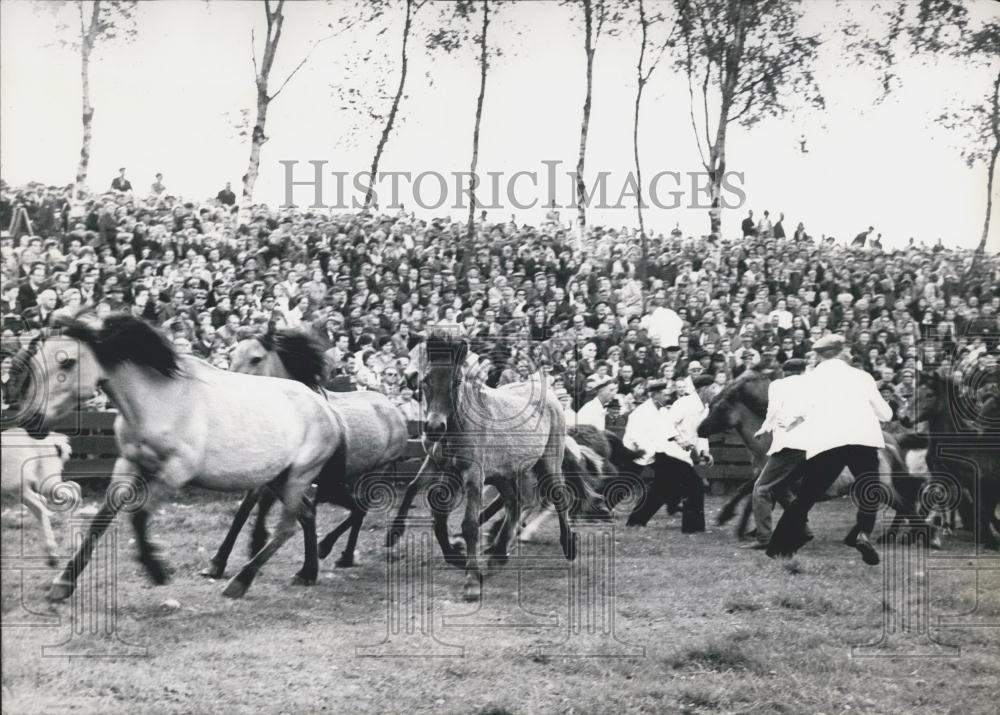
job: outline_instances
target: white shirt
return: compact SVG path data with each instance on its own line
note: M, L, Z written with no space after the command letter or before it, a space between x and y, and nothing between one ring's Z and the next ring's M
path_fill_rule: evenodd
M576 415L576 426L590 425L602 431L606 429L606 408L596 397L583 405Z
M892 414L891 408L881 396L871 375L850 366L840 358L821 361L806 377L804 389L809 399L806 408L805 424L801 427L806 430L807 458L844 445L857 445L881 448L885 447L880 421L890 421Z
M797 419L806 417L810 403L808 382L804 375L793 375L771 382L768 391L768 404L767 413L762 428L772 433L772 442L767 454L772 455L784 449L806 450L808 446L807 439L807 431L801 422L790 430L786 428Z
M674 439L677 435L675 425L671 418L669 409L658 408L650 398L630 412L623 437L623 444L632 449L640 450L645 454L635 460L638 465L652 465L655 453L661 453L684 460L677 453L678 449L686 455L686 450L681 449ZM691 462L689 457L686 461Z
M645 329L650 340L654 340L657 335L660 339L660 345L664 348L677 346L683 322L677 313L670 309L660 306L655 309L650 315L646 316L640 321L640 325Z
M709 444L707 438L699 438L697 432L698 426L707 414L707 409L693 388L688 378L690 393L677 399L670 408L670 417L674 424L679 438L687 444L693 445L700 454L709 451ZM691 462L689 451L683 448L685 457L682 461Z

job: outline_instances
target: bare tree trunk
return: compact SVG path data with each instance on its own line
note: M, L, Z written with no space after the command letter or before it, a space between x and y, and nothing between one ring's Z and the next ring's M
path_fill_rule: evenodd
M242 178L243 187L242 194L242 202L244 206L252 203L254 187L259 174L261 148L268 139L265 130L269 104L277 94L269 95L269 79L281 35L283 22L283 7L285 0L279 0L276 7L272 12L270 0L265 0L264 5L267 24L267 30L262 61L258 69L256 58L256 48L252 47L255 72L255 83L257 95L257 109L256 118L251 137L251 149L247 171ZM251 33L251 45L255 42Z
M743 56L746 37L746 29L744 21L746 9L743 3L737 3L735 7L737 15L735 22L735 40L727 49L723 83L721 89L720 111L716 134L716 140L710 151L710 185L711 207L709 211L711 232L721 238L721 187L726 168L726 139L728 125Z
M640 233L641 251L641 261L637 271L639 279L644 281L647 274L648 248L648 242L644 225L641 171L639 148L639 125L641 100L646 81L644 73L644 62L646 50L648 30L644 4L644 0L639 0L638 8L640 17L641 43L640 53L637 68L637 87L634 111L633 134L633 143L637 192L637 215Z
M266 93L258 90L256 120L252 130L251 149L247 172L242 178L243 183L242 198L243 205L248 205L252 203L254 188L259 175L260 156L263 144L267 142L268 138L265 133L265 129L269 99Z
M470 203L467 230L467 244L462 261L463 273L467 270L470 264L474 245L475 231L476 188L480 130L488 68L487 43L487 35L489 20L489 0L483 0L483 19L480 40L480 89L477 102L470 169Z
M993 144L987 171L987 202L982 236L976 251L977 255L984 253L990 230L990 222L993 206L994 180L998 158L1000 154L1000 74L998 74L993 89L991 122L993 138Z
M79 162L75 178L75 191L79 191L88 178L90 154L92 139L92 124L94 113L94 109L90 102L89 79L89 66L100 10L100 0L95 0L93 7L89 26L84 26L83 7L82 1L78 6L81 25L81 75L82 97L82 119L83 131Z
M586 186L584 176L586 148L592 99L592 83L594 52L593 33L593 9L592 0L583 0L585 24L586 82L586 91L581 124L579 152L576 174L576 180L578 211L578 223L581 239L586 225Z
M408 54L407 49L412 20L412 12L413 0L406 0L406 12L403 31L401 59L401 72L398 86L393 102L374 155L371 166L371 183L365 196L365 209L370 208L374 202L375 196L374 186L376 181L380 160L385 146L393 129L394 123L403 94L408 70Z

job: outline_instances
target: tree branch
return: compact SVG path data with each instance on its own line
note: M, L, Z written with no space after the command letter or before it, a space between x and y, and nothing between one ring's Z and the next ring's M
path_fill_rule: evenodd
M269 101L274 100L281 92L298 71L304 66L311 56L313 52L319 44L335 37L340 33L338 32L316 40L298 64L291 71L275 92L269 97Z

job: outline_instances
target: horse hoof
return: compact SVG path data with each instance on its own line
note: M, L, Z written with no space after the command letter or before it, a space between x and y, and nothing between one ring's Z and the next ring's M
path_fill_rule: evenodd
M568 541L564 541L562 545L563 547L565 558L570 561L574 561L576 559L579 540L579 536L575 532L571 532L570 537Z
M507 554L496 553L491 555L488 561L488 569L491 571L497 571L503 568L507 563L509 558Z
M212 564L199 572L202 577L212 579L218 579L224 577L225 573L225 567L216 565L214 562Z
M58 579L51 584L48 594L48 600L54 602L64 601L72 595L75 589L75 585Z
M932 550L942 550L943 546L942 539L940 535L935 535L930 542L930 546Z
M450 542L452 550L456 553L460 555L465 556L466 552L466 546L464 540L458 539L454 539Z
M466 565L466 559L464 554L460 553L450 553L444 555L446 563L454 567L465 570Z
M293 577L291 584L293 586L310 586L315 585L317 579L316 576L308 576L304 575L300 572Z
M481 597L481 583L477 582L469 582L464 586L463 595L463 599L468 602L478 602Z
M58 566L58 559L54 556L49 556L46 561L47 565L51 568Z
M166 584L169 579L168 573L164 566L159 561L149 561L143 562L150 580L157 586Z
M333 547L332 543L328 544L324 541L321 541L318 546L318 556L321 560L326 558L331 552Z
M246 592L247 588L237 577L235 577L229 581L222 593L224 597L236 599L244 596Z
M340 558L335 561L335 567L340 568L350 568L355 566L355 561L353 555L344 554Z

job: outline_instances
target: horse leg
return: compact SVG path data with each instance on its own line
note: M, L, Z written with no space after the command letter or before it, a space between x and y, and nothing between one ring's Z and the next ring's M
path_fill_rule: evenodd
M35 516L39 523L42 533L47 559L47 563L50 567L54 567L58 564L57 555L58 546L51 525L51 513L41 497L30 484L22 484L22 502Z
M293 579L292 585L314 585L317 581L319 560L317 553L316 528L315 519L316 512L314 503L303 495L297 519L303 530L304 546L304 559L303 566Z
M47 597L51 601L62 601L69 597L75 590L77 579L86 567L92 557L96 542L114 519L121 507L123 500L115 497L116 491L121 489L120 483L125 482L122 475L139 475L138 467L124 458L118 458L111 475L119 475L119 480L113 480L106 493L104 503L92 521L78 551L52 583ZM126 497L130 494L118 492L120 496ZM125 489L135 489L132 485Z
M249 490L240 505L227 534L214 557L210 561L210 565L201 571L200 575L209 578L217 579L224 576L227 563L238 536L258 499L260 494L260 490Z
M252 533L248 556L252 557L262 549L270 537L266 524L268 514L278 498L276 491L277 487L264 486L258 490L258 506L257 515Z
M405 520L414 498L421 487L431 479L429 472L430 468L430 457L426 456L416 475L409 483L406 488L398 510L391 523L387 532L385 547L392 548L402 536L405 530Z
M504 505L504 501L502 496L499 496L491 502L481 513L479 517L479 521L480 525L484 524L496 515Z
M165 482L157 478L150 478L147 483L147 499L132 515L132 522L135 532L138 551L138 559L155 585L164 585L168 579L166 567L159 558L155 549L149 538L149 520L155 508L163 499L169 488Z
M570 527L568 517L570 496L562 475L560 471L561 462L557 462L553 465L546 465L543 461L536 465L535 472L540 484L550 482L550 488L539 489L541 494L550 494L559 519L560 533L560 544L567 560L576 560L576 535Z
M479 601L481 594L482 580L483 574L481 568L479 554L479 532L480 528L479 519L483 485L478 465L465 472L465 493L466 497L465 514L462 524L462 534L466 549L466 580L462 597L467 601Z
M355 506L352 510L348 520L350 524L350 530L347 544L339 559L335 562L335 566L342 568L347 568L355 566L355 553L358 537L367 512L359 506Z
M352 520L353 512L319 541L318 554L320 559L325 559L330 553L333 547L342 534L352 526Z
M443 498L433 512L433 527L434 533L446 562L453 566L460 568L465 568L465 555L463 551L463 545L461 541L452 542L448 529L448 517L458 498L458 490L461 483L459 477L453 474L443 474L438 482L430 488L442 490Z
M737 508L742 500L751 494L757 477L753 477L740 485L736 493L727 501L719 512L716 521L717 525L724 525L735 516Z
M260 569L292 535L305 503L303 499L309 486L322 467L325 460L318 460L306 467L289 467L270 485L284 484L282 499L282 513L276 530L266 544L228 583L223 592L223 596L233 598L242 597L249 588ZM306 530L311 522L313 528L311 533L305 533L305 538L315 542L315 521L307 519L303 526ZM290 473L294 468L296 472L293 477Z
M488 552L490 556L488 567L491 571L497 569L507 562L509 545L520 522L521 516L520 502L513 484L509 479L501 478L496 485L505 503L506 513L502 524L494 538L489 545Z

